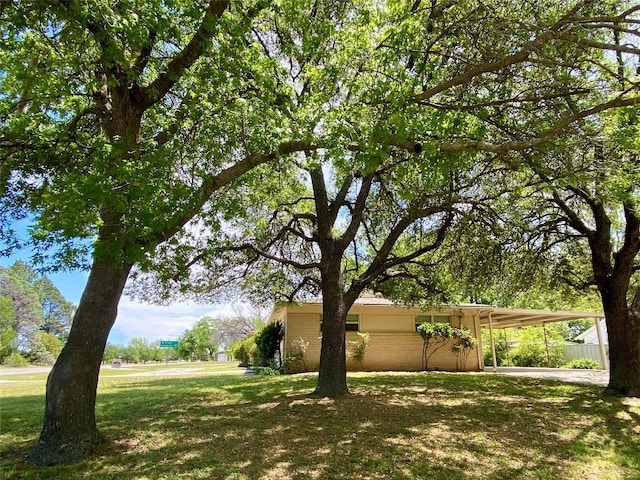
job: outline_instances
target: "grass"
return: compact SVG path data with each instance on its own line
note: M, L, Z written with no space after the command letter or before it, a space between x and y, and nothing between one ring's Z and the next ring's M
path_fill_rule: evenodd
M435 479L640 479L640 401L608 395L603 388L485 374L405 373L353 373L348 377L352 395L333 400L308 397L316 382L315 375L248 377L238 375L214 375L213 364L177 377L173 365L139 368L156 376L127 376L126 370L104 370L99 383L97 414L100 428L107 440L91 458L73 465L33 469L23 461L41 428L45 374L3 378L13 380L0 386L1 479L226 479L231 480L300 478Z

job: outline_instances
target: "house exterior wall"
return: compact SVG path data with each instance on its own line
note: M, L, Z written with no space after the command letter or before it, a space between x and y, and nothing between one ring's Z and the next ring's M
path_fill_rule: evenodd
M415 330L415 317L419 315L451 315L451 326L467 328L477 338L480 332L476 320L475 311L453 308L430 312L393 305L355 305L349 310L349 315L358 315L359 332L369 334L369 344L362 364L358 364L349 357L346 365L351 370L380 371L398 370L405 371L417 371L422 370L423 339ZM307 370L316 371L319 365L321 341L320 321L323 307L318 304L303 304L282 307L274 312L270 321L281 321L285 327L284 350L285 357L296 339L302 338L309 343L305 359ZM483 357L474 350L470 351L463 366L458 368L456 358L450 350L451 344L447 344L435 352L429 359L428 368L432 370L459 370L473 371L481 369L480 361ZM348 331L346 341L359 340L357 332ZM481 347L479 341L476 349Z

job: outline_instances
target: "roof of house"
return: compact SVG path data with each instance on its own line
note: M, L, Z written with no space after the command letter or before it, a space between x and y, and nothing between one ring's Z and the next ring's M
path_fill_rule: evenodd
M477 309L481 327L504 328L509 328L543 324L547 323L588 318L604 318L604 314L600 312L580 312L506 308L502 308L481 304L449 304L444 307L448 308ZM372 294L365 294L356 300L355 305L401 306L399 304L388 299ZM305 299L304 304L322 304L322 298Z

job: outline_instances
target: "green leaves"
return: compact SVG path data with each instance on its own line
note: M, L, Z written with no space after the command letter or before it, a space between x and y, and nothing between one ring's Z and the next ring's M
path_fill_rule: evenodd
M19 350L32 359L45 363L52 363L59 353L69 332L75 307L64 299L48 278L39 275L24 263L19 261L8 268L0 268L0 361L14 350ZM15 338L15 343L10 344Z

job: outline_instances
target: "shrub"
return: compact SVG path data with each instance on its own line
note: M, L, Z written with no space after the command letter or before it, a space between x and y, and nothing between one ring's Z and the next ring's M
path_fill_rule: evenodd
M269 376L279 375L280 373L278 370L271 367L255 367L253 368L254 372L258 375Z
M3 365L10 367L23 367L29 365L28 361L21 355L15 352L12 353L3 360Z
M514 366L527 367L547 367L556 368L561 366L564 362L562 345L565 341L557 332L554 328L534 326L532 327L524 327L517 330L517 343L511 350L511 359Z
M602 365L598 362L590 358L580 358L578 359L574 359L562 366L562 368L579 369L602 369Z
M256 333L255 338L255 343L257 347L259 358L260 366L267 366L276 356L277 353L280 357L280 343L284 335L284 331L282 323L276 321L265 326ZM278 364L282 364L281 358L278 358Z
M495 345L496 358L497 365L502 366L506 365L511 362L507 362L507 350L505 347L504 343L496 341L494 345ZM484 366L485 365L489 366L493 364L493 360L491 348L490 343L483 343Z
M534 343L530 344L522 344L516 345L512 351L512 361L514 366L527 367L547 367L556 368L561 366L562 362L562 350L553 344L548 347L548 354L544 343Z
M230 353L235 359L239 361L239 367L246 367L251 365L257 363L257 349L253 336L244 340L233 343L230 347Z

